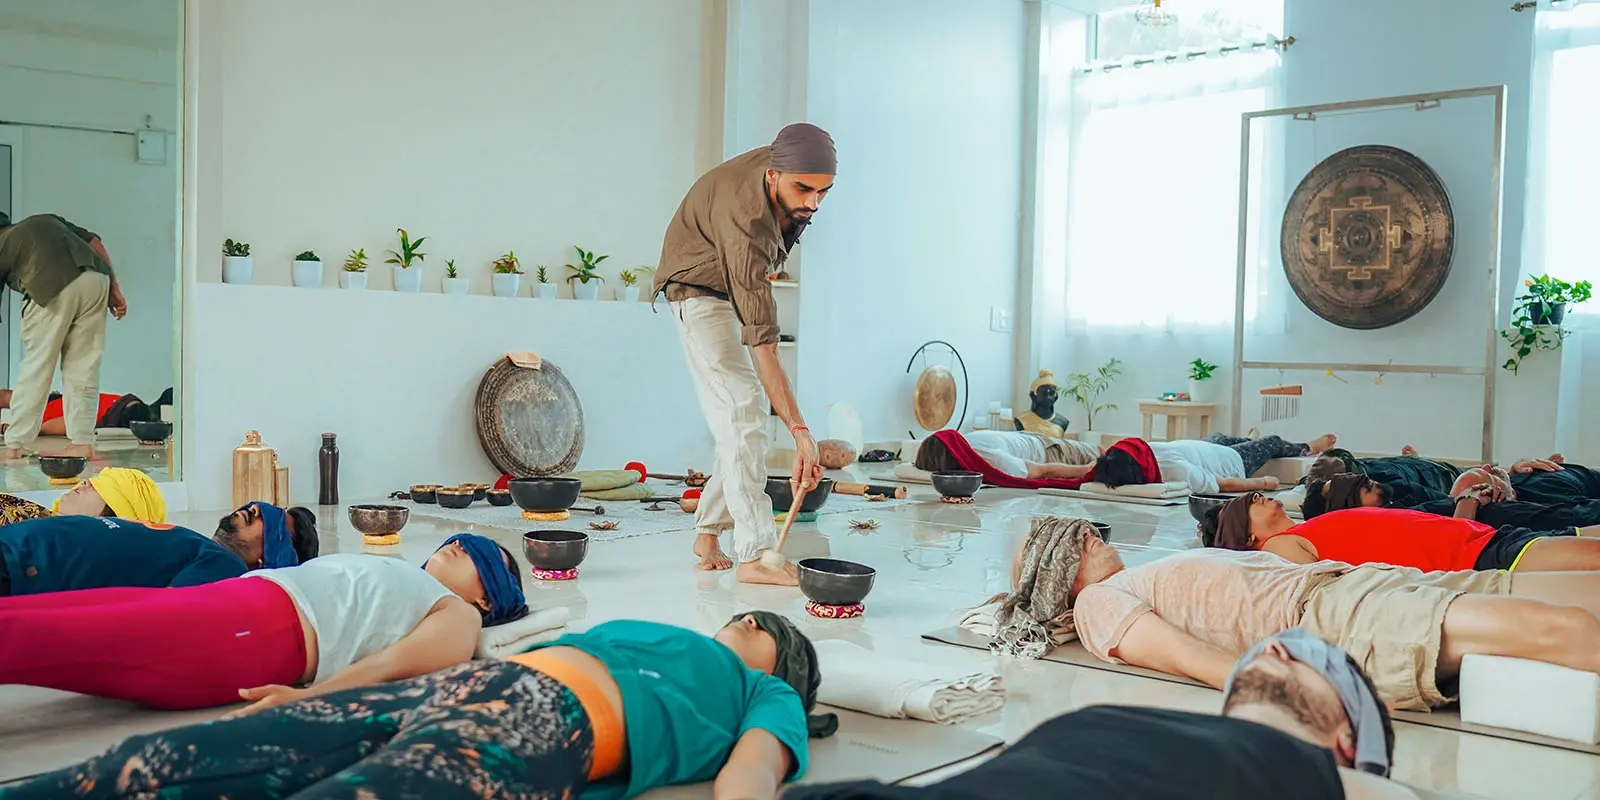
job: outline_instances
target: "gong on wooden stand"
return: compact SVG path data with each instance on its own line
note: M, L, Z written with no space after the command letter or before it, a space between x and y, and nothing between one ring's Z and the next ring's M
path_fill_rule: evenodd
M927 433L944 429L954 416L958 397L961 405L960 416L955 426L958 430L964 422L967 411L969 380L964 361L954 346L942 340L932 340L921 345L913 354L905 370L910 375L920 359L922 368L915 381L912 394L912 412L917 422ZM946 364L929 364L929 347L948 350L951 360ZM953 368L958 368L960 372L959 384ZM914 432L910 432L911 438L918 438Z
M484 452L497 470L515 477L533 477L568 473L576 467L585 445L585 428L583 412L574 388L557 366L530 353L518 353L503 357L488 369L479 384L474 403L475 427Z

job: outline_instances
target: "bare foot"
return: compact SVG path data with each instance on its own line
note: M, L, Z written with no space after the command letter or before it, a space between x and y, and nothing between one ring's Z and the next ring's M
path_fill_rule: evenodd
M1252 441L1260 439L1260 431L1258 427L1251 427L1246 433L1244 438Z
M11 461L23 459L25 457L22 449L18 447L6 447L4 454L4 460Z
M1549 456L1547 460L1557 464L1564 464L1565 462L1564 457L1559 453L1554 453Z
M737 580L744 583L753 584L785 586L798 586L797 568L791 563L786 563L783 569L775 571L765 567L758 558L757 560L738 565L735 574Z
M703 571L720 571L729 569L733 567L733 561L721 551L718 535L701 533L696 535L693 551L700 561L696 568Z
M1310 455L1318 455L1332 448L1337 442L1337 437L1330 433L1318 437L1312 440L1308 444L1308 450Z
M1418 456L1419 454L1416 448L1410 444L1406 444L1401 447L1400 454L1403 456Z

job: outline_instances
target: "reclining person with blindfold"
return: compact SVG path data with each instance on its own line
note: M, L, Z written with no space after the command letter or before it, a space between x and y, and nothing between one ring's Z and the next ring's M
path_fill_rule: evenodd
M485 537L461 533L448 539L420 568L394 558L356 554L330 555L299 563L280 509L264 503L246 507L265 532L265 567L239 577L183 588L109 588L0 599L0 684L29 685L134 702L165 709L214 707L250 699L253 710L349 688L407 679L472 659L482 627L515 620L527 613L517 565L510 553Z
M914 798L960 800L1066 797L1142 800L1234 800L1238 798L1294 798L1298 800L1417 798L1409 788L1386 780L1393 760L1394 735L1391 721L1370 680L1346 653L1296 628L1259 642L1233 665L1224 690L1221 716L1155 708L1104 705L1092 706L1048 720L996 757L969 771L928 786L888 786L874 780L798 787L785 794L786 800L894 800Z
M838 723L831 715L807 718L821 681L815 649L791 621L767 611L739 614L712 637L656 622L610 621L506 659L478 661L396 683L338 691L238 718L129 738L100 756L1 790L3 800L154 796L181 798L265 797L324 798L624 798L664 785L715 781L715 797L772 800L781 784L805 774L808 738L830 735Z
M1304 481L1326 480L1343 473L1365 475L1383 487L1388 505L1415 508L1424 503L1447 501L1455 494L1451 487L1467 470L1444 461L1424 458L1408 445L1401 456L1358 458L1346 450L1336 448L1326 452L1314 462ZM1548 458L1518 460L1505 469L1517 499L1526 502L1545 504L1579 504L1600 499L1600 473L1581 465L1567 463L1559 453Z

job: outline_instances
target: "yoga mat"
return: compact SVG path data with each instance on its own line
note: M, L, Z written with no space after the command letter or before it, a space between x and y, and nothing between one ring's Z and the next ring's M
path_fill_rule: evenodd
M1187 495L1174 498L1154 498L1125 495L1108 494L1072 489L1043 488L1037 491L1041 494L1068 497L1078 499L1151 506L1171 506L1187 504L1188 499Z
M155 711L130 703L24 686L0 686L0 765L0 785L65 767L101 753L128 737L216 719L237 706L174 712Z
M1457 707L1446 707L1429 712L1395 711L1391 713L1392 719L1419 725L1596 755L1600 755L1600 747L1508 729L1462 723ZM1057 648L1044 656L1046 661L1205 688L1211 688L1191 679L1134 666L1113 664L1097 658L1084 649L1080 642L1073 642ZM950 645L988 651L988 641L986 637L958 627L951 627L924 634L921 638Z
M831 707L825 708L839 715L840 729L832 738L810 741L810 768L800 783L807 784L872 779L893 784L1003 747L1003 739L967 729L911 720L892 720ZM659 788L642 795L643 800L695 800L712 797L712 783Z

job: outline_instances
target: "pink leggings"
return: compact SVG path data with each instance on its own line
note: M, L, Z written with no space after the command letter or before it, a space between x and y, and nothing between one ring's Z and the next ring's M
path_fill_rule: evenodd
M306 668L305 643L296 606L282 587L262 578L242 577L204 585L179 588L109 588L0 598L0 685L21 684L131 701L162 709L188 709L238 703L240 689L270 684L299 684Z

